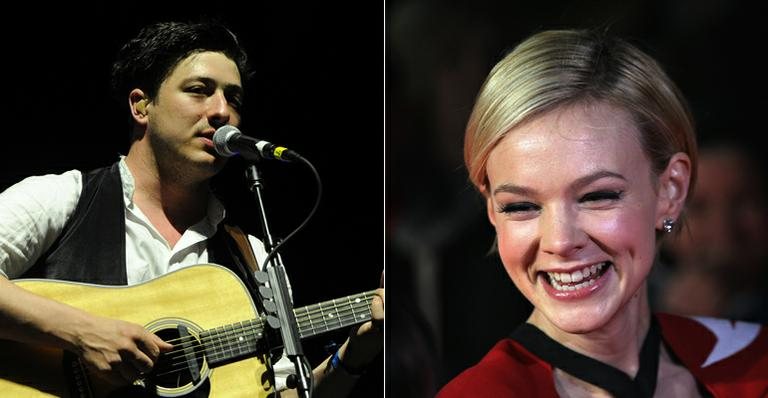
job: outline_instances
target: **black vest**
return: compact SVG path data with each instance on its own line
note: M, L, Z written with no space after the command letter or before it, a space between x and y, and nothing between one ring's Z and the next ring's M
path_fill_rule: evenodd
M122 185L118 162L111 166L94 170L83 174L83 182L82 193L74 211L66 223L61 233L48 251L42 255L35 265L20 277L25 278L43 278L85 282L103 285L127 285L125 249L125 212ZM207 241L209 262L225 266L233 271L248 284L251 279L246 269L245 263L234 239L226 233L221 222L214 236Z

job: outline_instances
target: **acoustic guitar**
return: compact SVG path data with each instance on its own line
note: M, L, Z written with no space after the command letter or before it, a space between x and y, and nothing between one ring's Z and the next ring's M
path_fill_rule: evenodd
M64 281L39 279L18 279L14 283L37 294L66 303L94 314L137 323L174 345L172 351L162 354L151 373L134 385L116 390L96 377L92 377L76 356L64 350L37 347L0 339L0 397L108 397L112 396L209 397L274 397L271 373L266 365L270 347L265 340L267 333L266 319L259 314L243 282L229 269L213 264L201 264L178 270L144 283L131 286L104 286ZM374 290L294 309L300 337L305 338L371 320L370 305Z

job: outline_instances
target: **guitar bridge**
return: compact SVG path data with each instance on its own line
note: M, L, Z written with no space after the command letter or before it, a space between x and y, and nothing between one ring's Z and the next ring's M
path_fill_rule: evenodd
M86 373L86 370L78 356L68 351L64 351L62 358L63 365L62 367L68 379L71 383L69 387L71 397L88 398L93 397L93 394L88 377Z
M196 341L190 333L185 325L179 324L177 329L182 342L184 355L187 365L187 367L194 384L197 384L200 380L200 370L197 359L196 360L194 349Z

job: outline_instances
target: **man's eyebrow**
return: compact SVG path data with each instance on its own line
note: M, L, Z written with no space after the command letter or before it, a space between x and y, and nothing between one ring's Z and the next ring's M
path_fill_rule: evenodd
M226 84L223 89L225 93L231 95L235 95L241 98L244 96L244 90L240 85L230 84Z
M185 83L193 81L199 81L204 83L207 85L216 85L220 84L220 82L210 77L199 75L201 76L193 76L188 78L184 80ZM234 92L242 95L244 91L241 85L237 84L229 83L222 84L224 90L228 92Z

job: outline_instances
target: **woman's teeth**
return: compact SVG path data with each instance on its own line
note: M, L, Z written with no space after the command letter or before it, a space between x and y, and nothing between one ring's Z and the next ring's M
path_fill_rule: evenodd
M596 279L603 274L603 270L606 270L609 265L610 267L610 262L598 263L570 273L548 272L546 273L549 279L550 284L556 289L562 291L571 291L594 285Z

